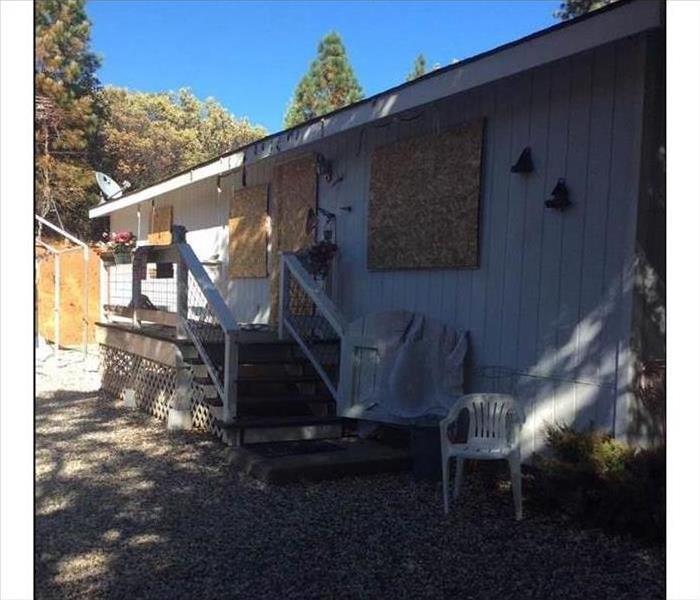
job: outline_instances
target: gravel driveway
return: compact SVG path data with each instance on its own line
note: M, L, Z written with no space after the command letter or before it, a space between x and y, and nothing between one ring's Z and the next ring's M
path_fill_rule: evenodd
M86 366L70 353L65 353L67 365L58 370L50 368L51 358L38 368L36 415L36 598L197 598L374 598L547 599L643 599L664 597L664 555L593 532L581 532L551 518L529 515L525 503L525 520L515 523L507 490L497 494L474 477L449 519L442 516L439 485L414 482L406 475L388 475L276 487L243 478L227 468L226 448L208 435L199 433L168 434L163 424L143 414L123 409L118 402L98 394L98 375L94 356Z

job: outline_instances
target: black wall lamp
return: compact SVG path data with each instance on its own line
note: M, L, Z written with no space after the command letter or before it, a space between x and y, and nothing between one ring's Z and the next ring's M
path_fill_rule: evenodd
M518 159L515 164L511 166L511 173L529 173L534 170L534 166L531 155L531 150L529 146L523 149Z
M320 153L316 155L316 171L319 176L323 176L327 182L331 182L333 174L332 163L321 154Z
M569 198L569 193L564 178L560 178L551 193L551 197L545 201L545 205L547 208L551 208L562 211L568 208L572 204Z

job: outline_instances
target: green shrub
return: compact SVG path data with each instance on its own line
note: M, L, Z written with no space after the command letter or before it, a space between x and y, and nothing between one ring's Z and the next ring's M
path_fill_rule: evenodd
M547 442L552 457L535 457L535 473L528 493L534 505L546 510L559 510L588 526L601 527L612 532L629 534L652 543L662 543L665 537L665 447L646 450L636 450L619 442L607 435L591 430L578 432L567 426L550 426L547 430Z

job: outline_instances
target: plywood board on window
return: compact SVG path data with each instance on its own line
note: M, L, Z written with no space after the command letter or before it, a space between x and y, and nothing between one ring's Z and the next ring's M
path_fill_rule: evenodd
M173 221L173 210L172 206L153 207L151 222L151 226L148 238L149 245L169 245L172 241L171 229Z
M248 188L235 189L231 203L230 216L228 224L229 230L229 278L262 278L267 277L268 213L268 185L262 185Z
M376 148L372 156L368 227L368 269L373 270L447 268L473 268L478 266L479 244L479 213L482 147L484 119L478 119L443 133L415 137Z
M313 233L309 234L305 231L308 209L316 209L316 191L317 181L314 155L308 155L298 159L276 166L273 172L273 194L276 212L277 226L275 230L278 251L296 251L313 243Z
M316 209L317 199L317 180L314 154L310 154L276 166L273 171L272 192L272 263L270 289L270 299L271 303L270 322L276 322L279 297L279 252L296 251L313 244L314 239L313 233L306 233L306 222L309 209Z

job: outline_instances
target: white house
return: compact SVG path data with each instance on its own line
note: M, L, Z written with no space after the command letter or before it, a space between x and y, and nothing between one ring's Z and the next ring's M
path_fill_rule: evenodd
M468 376L488 365L516 376L513 390L526 411L524 455L542 448L544 423L559 421L583 427L590 422L619 436L641 441L654 434L654 425L633 393L639 360L664 356L664 95L664 6L658 0L623 0L606 8L467 59L288 130L273 135L90 210L90 218L109 215L112 230L133 230L142 245L170 244L170 225L185 226L187 243L210 274L237 325L283 323L282 334L300 343L332 391L338 414L371 420L400 422L380 407L363 402L358 372L369 315L402 309L470 334L465 387L481 386ZM318 342L299 320L285 328L279 305L281 252L298 251L328 230L339 249L328 292L307 290L295 317L320 315L346 353L332 369L312 346ZM127 305L133 296L130 271L120 283L117 265L104 270L103 305ZM151 272L139 286L155 305L167 307L154 296L174 293L175 279L151 279ZM286 277L296 280L299 263L291 260ZM319 219L315 234L309 232L310 208ZM235 422L236 409L221 412L224 422Z

